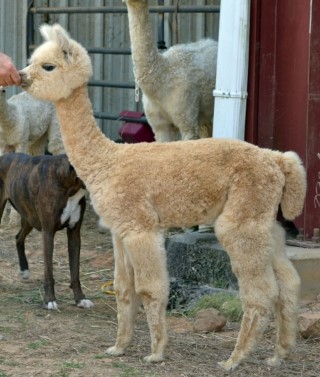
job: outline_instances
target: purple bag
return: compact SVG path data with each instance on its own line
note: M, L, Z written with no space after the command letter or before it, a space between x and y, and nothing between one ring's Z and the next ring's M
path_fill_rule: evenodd
M139 122L139 119L145 114L142 112L137 112L124 110L120 114L120 118L132 118L137 119L137 121L131 120L125 120L125 123L121 126L119 130L119 134L123 141L127 143L151 142L155 141L154 134L149 124Z

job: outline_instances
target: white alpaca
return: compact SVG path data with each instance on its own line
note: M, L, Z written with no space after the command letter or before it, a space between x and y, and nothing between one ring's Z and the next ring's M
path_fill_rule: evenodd
M183 140L195 139L211 136L213 113L213 91L215 84L218 43L210 39L202 40L195 43L175 45L165 52L161 54L157 51L149 20L148 0L122 0L127 4L132 54L136 84L142 91L143 95L142 99L145 113L149 123L154 132L156 140L161 142L176 140L178 132Z
M280 204L285 218L293 219L302 212L306 189L306 174L299 158L295 152L284 153L259 148L243 141L207 138L198 140L160 143L117 144L108 139L97 126L88 94L87 83L92 73L90 58L84 48L70 37L60 25L43 25L40 30L46 41L35 50L30 60L30 65L20 72L24 89L38 98L53 101L56 105L64 143L70 161L89 191L96 211L112 233L115 258L114 286L116 294L118 313L118 329L116 344L107 350L109 354L122 355L132 342L135 320L141 301L144 305L151 336L151 354L145 358L149 362L162 360L167 339L166 328L166 309L168 297L168 281L163 231L174 226L190 226L201 223L215 223L216 235L230 257L233 270L238 278L244 313L236 345L231 357L219 365L227 370L233 369L251 353L273 314L277 317L277 337L274 355L268 362L273 365L278 364L282 358L287 356L296 341L296 315L298 304L299 276L286 256L284 230L276 223L276 215Z
M59 123L56 114L54 105L49 102L36 99L26 92L11 96L7 101L6 96L6 90L0 86L0 154L11 151L26 153L33 155L40 155L45 153L46 145L52 154L57 154L64 153L64 148L61 136ZM12 227L20 224L20 215L8 205L6 212L9 212L9 223Z
M12 146L15 151L35 155L44 154L47 143L49 152L56 154L64 153L64 148L61 136L59 123L55 111L54 105L49 102L36 99L26 92L15 95L6 100L6 92L4 88L0 86L0 149L2 153L7 145Z

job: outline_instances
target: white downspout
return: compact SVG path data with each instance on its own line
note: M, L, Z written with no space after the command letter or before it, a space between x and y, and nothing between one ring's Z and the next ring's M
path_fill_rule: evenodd
M220 138L229 138L244 139L245 131L246 100L247 96L247 84L248 70L249 34L250 0L221 0L219 31L219 38L217 68L216 83L216 87L212 94L215 98L214 107L213 132L213 137Z

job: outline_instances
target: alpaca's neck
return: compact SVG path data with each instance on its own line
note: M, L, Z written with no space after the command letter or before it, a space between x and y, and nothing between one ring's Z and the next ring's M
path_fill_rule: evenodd
M101 156L106 156L106 160L102 162L105 175L108 175L108 166L112 165L113 157L113 151L115 148L115 144L105 136L97 126L93 115L92 106L88 96L87 87L83 86L75 90L71 96L66 99L62 99L56 103L57 114L59 119L62 137L65 149L71 164L73 165L78 175L84 182L90 191L90 184L100 172L96 162L101 160Z
M133 5L129 2L127 5L128 13L130 36L131 42L132 56L134 67L134 72L136 81L143 91L148 90L149 86L153 86L155 81L158 81L159 78L155 77L158 71L157 67L162 59L156 48L150 24L148 6L147 2Z

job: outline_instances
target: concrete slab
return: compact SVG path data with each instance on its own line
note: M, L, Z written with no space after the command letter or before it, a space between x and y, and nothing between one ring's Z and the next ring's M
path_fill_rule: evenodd
M297 270L300 276L301 280L301 297L302 301L306 302L315 301L316 297L320 294L320 248L312 248L312 249L296 247L286 245L286 251L289 258L292 262Z

